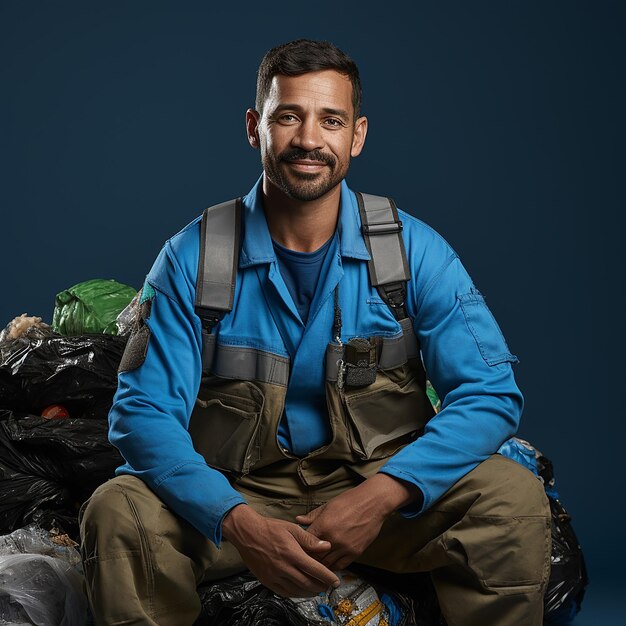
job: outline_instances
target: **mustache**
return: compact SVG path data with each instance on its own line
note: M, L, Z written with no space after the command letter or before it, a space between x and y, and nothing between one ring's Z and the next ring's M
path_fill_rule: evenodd
M334 167L336 163L336 159L331 155L326 154L318 150L307 151L296 148L284 150L279 157L281 161L289 162L303 160L309 160L322 162L329 166Z

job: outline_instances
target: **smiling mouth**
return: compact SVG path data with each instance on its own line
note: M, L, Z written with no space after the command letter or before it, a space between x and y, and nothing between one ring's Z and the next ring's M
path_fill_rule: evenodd
M287 161L288 165L299 171L308 172L315 172L327 167L326 163L322 161L315 161L307 159L301 160L293 160Z

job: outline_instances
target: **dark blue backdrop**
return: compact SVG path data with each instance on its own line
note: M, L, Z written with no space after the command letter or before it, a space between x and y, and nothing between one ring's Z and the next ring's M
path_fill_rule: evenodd
M254 101L255 73L261 55L272 45L301 36L331 40L351 54L361 67L370 133L364 154L355 161L348 180L355 189L394 196L400 206L437 228L458 251L501 324L513 351L521 358L516 374L528 400L521 433L553 460L562 497L584 546L593 583L590 598L599 608L625 580L624 507L619 486L626 428L620 390L625 380L621 213L624 209L626 4L618 1L390 2L368 6L361 2L270 3L151 2L44 2L0 1L1 260L4 282L0 304L0 324L25 311L51 320L54 296L61 289L90 278L113 278L138 288L162 243L210 204L246 192L259 174L258 154L248 147L244 131L244 110ZM602 620L575 623L608 624L608 612Z

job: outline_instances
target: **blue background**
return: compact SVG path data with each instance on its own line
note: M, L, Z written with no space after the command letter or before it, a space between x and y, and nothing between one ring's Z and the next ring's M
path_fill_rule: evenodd
M624 623L625 553L622 469L626 417L621 396L625 378L623 246L626 35L626 3L605 1L379 2L369 7L362 2L271 3L149 2L0 1L0 258L3 279L0 325L25 311L51 320L55 293L90 278L113 278L138 288L163 242L211 204L246 192L260 173L258 153L249 148L244 131L244 110L254 102L255 74L261 55L274 44L300 37L329 39L351 54L360 66L364 87L363 110L371 122L366 150L353 164L348 180L354 189L393 196L399 205L435 227L452 243L487 299L520 363L515 370L527 400L521 434L553 460L562 497L584 548L592 580L585 609L575 625Z

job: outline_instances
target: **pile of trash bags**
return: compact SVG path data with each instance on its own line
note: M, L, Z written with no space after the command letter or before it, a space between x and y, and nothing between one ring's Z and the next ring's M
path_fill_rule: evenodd
M56 296L52 327L39 317L22 314L11 321L0 333L0 625L85 626L89 618L87 600L83 592L83 575L78 543L78 513L80 506L98 486L113 476L123 459L108 440L108 414L117 385L117 369L126 345L136 290L111 280L90 280L63 291Z
M112 323L132 302L136 290L114 281L92 280L72 287L57 296L54 316L60 333L37 317L22 315L12 320L0 334L0 533L9 533L34 522L47 529L58 527L78 539L77 516L80 505L98 485L114 475L114 470L122 461L118 451L109 444L107 417L117 385L117 369L126 345L127 336L112 332Z
M52 327L25 313L11 321L0 333L0 624L83 626L89 622L87 603L81 590L82 572L78 550L78 510L95 488L113 476L123 459L109 442L107 417L117 385L117 371L136 313L139 295L130 287L114 282L94 280L76 285L57 295ZM341 585L330 593L310 598L281 598L263 586L249 573L225 579L199 589L203 610L197 626L304 626L311 624L378 626L446 626L428 574L398 575L356 565L340 574ZM551 462L528 443L514 437L498 451L523 464L543 481L552 511L552 571L545 599L545 624L568 625L580 608L587 582L584 558L570 519L558 498ZM431 386L428 394L436 410L442 405ZM66 538L59 546L59 534Z

